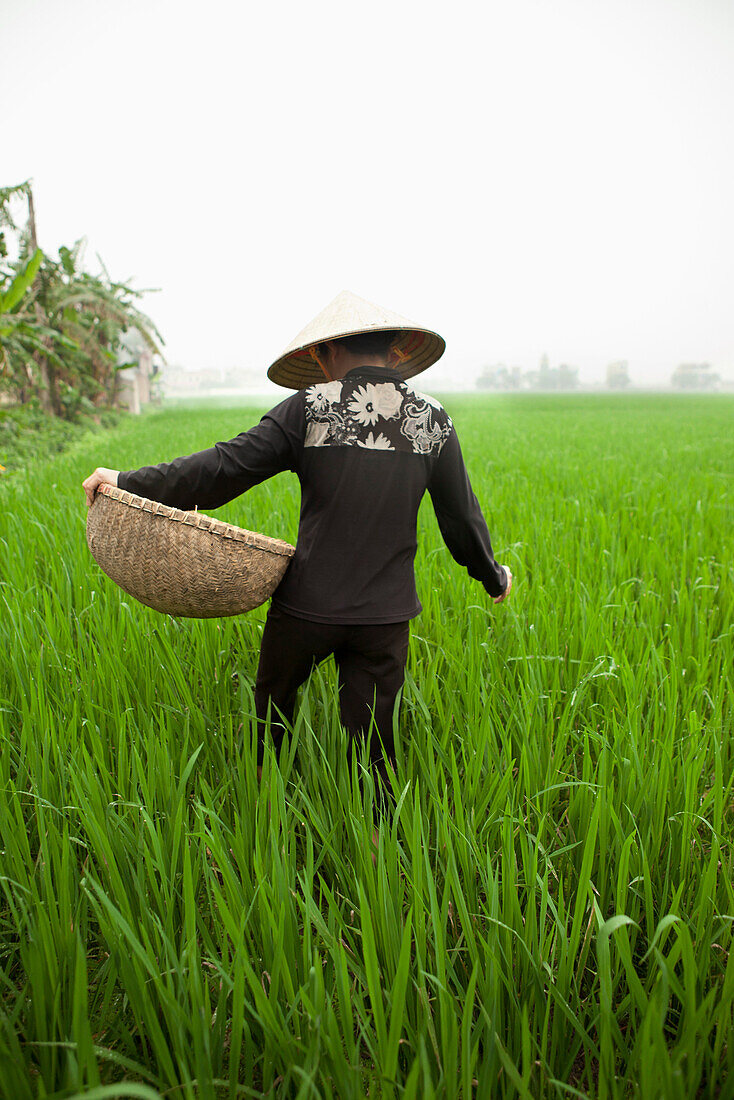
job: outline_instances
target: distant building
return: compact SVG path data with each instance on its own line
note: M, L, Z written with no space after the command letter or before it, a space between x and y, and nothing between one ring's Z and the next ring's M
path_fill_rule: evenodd
M609 364L606 369L606 384L609 389L623 389L630 385L629 367L627 361L616 361Z
M264 371L238 367L197 369L188 370L179 365L166 365L161 372L159 379L164 395L170 397L182 397L196 395L210 395L210 396L261 391L267 383Z
M154 364L152 351L138 330L134 328L126 332L120 342L117 355L117 400L120 405L136 415L140 414L142 407L152 400L151 382L159 368Z

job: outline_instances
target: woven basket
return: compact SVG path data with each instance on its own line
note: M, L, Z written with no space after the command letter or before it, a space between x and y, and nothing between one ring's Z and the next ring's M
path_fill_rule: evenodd
M98 489L87 518L87 542L93 557L107 575L130 595L143 604L170 615L203 618L229 616L245 612L263 604L278 586L295 551L294 547L283 541L248 531L197 512L181 511L103 483Z

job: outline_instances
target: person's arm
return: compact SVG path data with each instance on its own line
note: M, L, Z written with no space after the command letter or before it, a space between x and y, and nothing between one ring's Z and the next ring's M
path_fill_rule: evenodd
M170 462L123 472L99 469L83 483L90 504L98 484L107 481L126 491L181 509L216 509L255 485L279 472L294 468L297 461L298 437L302 431L303 417L297 402L298 395L294 395L263 417L259 424L229 441L217 443L209 449L178 458ZM116 483L111 477L116 474Z
M481 582L488 594L500 603L509 593L513 581L510 571L495 561L487 526L479 504L472 489L455 429L453 428L436 461L428 487L442 536L453 558L466 569L471 577Z

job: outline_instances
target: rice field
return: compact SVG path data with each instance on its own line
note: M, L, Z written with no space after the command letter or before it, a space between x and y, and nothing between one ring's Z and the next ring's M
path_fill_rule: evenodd
M172 620L137 604L106 579L87 554L82 479L98 464L126 469L201 449L254 423L264 408L170 407L125 422L0 483L0 1097L11 1100L64 1097L222 1100L240 1097L339 1098L646 1098L734 1097L734 825L732 499L734 401L728 397L446 397L499 559L516 577L511 600L496 607L448 556L427 497L421 512L417 574L424 611L414 622L400 725L394 807L378 820L370 779L347 769L331 666L314 672L279 767L268 751L261 785L256 777L252 689L265 607L236 620ZM294 542L298 515L298 481L283 474L217 511L217 516ZM372 860L372 823L380 826L376 864Z

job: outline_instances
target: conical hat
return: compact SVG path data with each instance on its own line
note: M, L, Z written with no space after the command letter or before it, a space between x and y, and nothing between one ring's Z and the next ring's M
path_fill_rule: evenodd
M343 291L300 332L268 370L268 378L286 388L301 389L322 381L324 377L322 370L311 354L311 349L325 341L367 332L397 330L402 334L396 339L394 347L401 360L398 372L404 380L416 375L437 361L445 351L445 342L441 336L393 312L376 305L348 291Z

